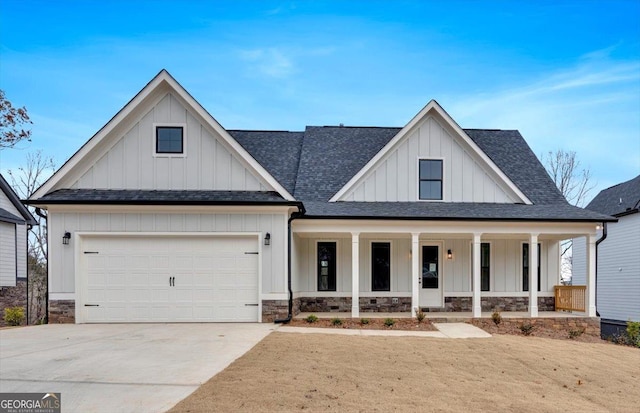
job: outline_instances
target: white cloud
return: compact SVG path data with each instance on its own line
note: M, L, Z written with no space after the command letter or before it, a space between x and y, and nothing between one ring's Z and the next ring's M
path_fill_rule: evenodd
M262 49L244 50L239 53L241 59L249 63L250 69L268 77L281 79L289 76L295 72L295 68L291 57L287 56L284 52L277 48L264 48Z

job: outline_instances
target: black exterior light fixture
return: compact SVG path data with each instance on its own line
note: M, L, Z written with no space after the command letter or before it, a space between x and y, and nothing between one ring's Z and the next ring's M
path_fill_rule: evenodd
M63 245L69 245L70 240L71 236L70 232L66 231L68 232L65 232L62 238Z
M269 246L271 243L271 234L268 232L267 232L264 238L264 244L265 246Z
M450 259L448 260L452 259L453 256L452 251L451 249L448 249L447 254L447 259Z

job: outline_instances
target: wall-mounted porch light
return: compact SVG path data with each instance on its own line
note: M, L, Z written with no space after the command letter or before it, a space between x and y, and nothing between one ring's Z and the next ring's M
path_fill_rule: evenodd
M450 249L448 249L447 254L447 259L452 259L453 257L452 250Z
M271 241L271 234L268 232L267 232L264 238L264 245L266 246L270 245Z
M71 236L70 232L65 232L62 238L63 245L69 245L70 240Z

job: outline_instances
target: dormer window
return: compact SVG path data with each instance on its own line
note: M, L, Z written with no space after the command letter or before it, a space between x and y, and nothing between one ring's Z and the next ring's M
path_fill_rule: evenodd
M419 200L443 200L443 160L425 159L419 159Z
M184 132L185 128L184 125L155 125L155 155L184 156Z

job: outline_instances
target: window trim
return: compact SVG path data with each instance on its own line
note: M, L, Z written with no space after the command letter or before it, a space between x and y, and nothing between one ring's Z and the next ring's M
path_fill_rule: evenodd
M369 277L370 281L369 286L371 292L379 293L380 292L394 292L393 285L394 278L393 274L394 262L394 243L389 239L375 239L369 241ZM373 290L373 243L385 243L389 244L389 285L389 290Z
M315 278L314 281L314 292L325 293L338 292L343 290L339 288L340 272L340 261L339 257L340 243L338 239L315 239L314 265ZM336 247L336 255L335 259L336 263L336 269L335 273L336 281L336 286L335 290L319 290L318 287L319 276L318 271L318 243L335 243Z
M158 158L182 158L186 157L187 153L186 137L187 135L187 123L170 123L164 122L162 123L153 123L152 134L152 151L153 157ZM182 128L182 153L175 153L157 152L157 132L158 128L164 128L162 127L174 128L178 127Z
M416 163L417 167L416 174L417 179L416 188L416 197L417 201L424 202L442 202L446 200L445 193L445 170L446 172L445 163L446 161L444 157L427 157L419 156ZM420 162L421 160L442 161L442 176L440 181L441 183L441 199L422 199L420 196L420 185L421 181L420 176ZM436 181L434 180L427 180L430 181Z
M519 256L520 254L520 290L523 292L530 292L529 286L527 286L527 290L524 289L524 245L529 243L529 241L522 241ZM542 259L543 246L543 242L538 241L539 254L538 255L538 292L546 292L541 289L542 273L543 262ZM531 275L529 270L529 276Z

